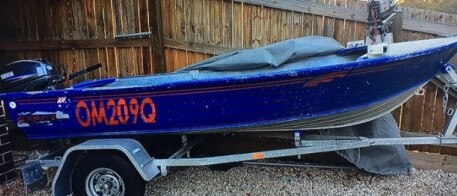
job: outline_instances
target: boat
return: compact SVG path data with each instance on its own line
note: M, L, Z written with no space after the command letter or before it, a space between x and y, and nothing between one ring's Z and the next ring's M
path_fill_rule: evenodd
M381 55L367 55L367 47L345 48L338 44L331 38L317 37L306 37L286 41L251 50L237 51L215 57L177 71L172 73L122 78L109 78L82 82L63 89L54 88L4 93L0 94L9 118L18 129L23 132L31 139L45 139L91 137L104 137L161 134L185 134L243 131L280 131L325 129L349 126L364 123L380 117L392 111L405 102L418 90L432 78L442 73L449 61L457 51L457 38L444 38L389 44ZM15 63L27 67L50 67L43 61L22 61ZM22 77L6 71L1 74L4 81Z

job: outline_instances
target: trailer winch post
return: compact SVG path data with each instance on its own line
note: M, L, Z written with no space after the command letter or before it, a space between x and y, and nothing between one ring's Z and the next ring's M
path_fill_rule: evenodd
M446 64L445 67L443 76L447 83L444 88L446 94L450 87L455 88L453 89L457 88L457 75L455 70L455 66L451 64ZM453 109L452 113L447 121L443 130L443 135L446 136L452 136L454 133L457 126L457 116L456 112L457 108L457 104L456 104Z
M446 123L445 128L443 130L443 135L446 136L452 136L454 133L457 126L457 112L455 112L457 109L457 103L454 107L454 111L447 122Z

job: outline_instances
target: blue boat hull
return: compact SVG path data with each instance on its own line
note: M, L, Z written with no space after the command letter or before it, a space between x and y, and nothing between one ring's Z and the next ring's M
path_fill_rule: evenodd
M181 74L170 74L147 77L152 81L156 78L165 78L171 82L156 85L109 88L74 88L51 91L12 93L0 95L10 118L30 139L66 138L81 137L151 134L185 134L199 132L226 131L256 127L265 127L283 124L286 128L288 123L317 121L349 112L356 113L360 110L365 110L390 100L397 101L380 112L374 112L371 116L351 123L357 124L391 111L399 104L403 103L415 89L420 87L434 76L440 73L446 64L456 53L457 43L453 41L445 45L402 55L380 57L371 59L360 59L356 61L316 68L304 68L293 71L270 74L261 74L250 77L231 77L193 80L177 79ZM329 127L347 126L350 119L346 121L330 125ZM305 127L305 129L319 129L327 126ZM108 80L96 81L102 83Z

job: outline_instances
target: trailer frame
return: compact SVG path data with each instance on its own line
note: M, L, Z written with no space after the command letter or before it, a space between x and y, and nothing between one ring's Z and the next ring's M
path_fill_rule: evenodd
M318 135L306 135L306 139L300 141L300 147L236 154L197 158L181 158L185 155L197 144L203 140L198 138L187 143L169 158L161 159L156 159L148 154L144 146L134 139L98 139L90 140L67 149L64 154L58 153L31 161L21 168L25 185L27 191L35 189L34 185L43 177L44 170L48 168L58 168L56 175L53 180L52 189L53 195L67 195L72 193L71 188L71 175L76 164L76 160L81 153L91 151L118 152L124 155L129 161L140 175L143 180L149 181L155 177L160 175L164 176L168 174L168 167L175 167L204 166L228 163L248 161L264 159L285 157L344 150L374 146L397 145L434 145L457 144L457 136L453 135L453 132L446 131L447 135L443 135L434 137L418 137L384 138L348 137L341 137Z

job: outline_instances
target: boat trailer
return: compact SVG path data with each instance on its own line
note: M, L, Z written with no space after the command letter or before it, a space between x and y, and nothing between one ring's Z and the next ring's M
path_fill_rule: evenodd
M182 136L182 140L183 146L168 158L160 159L156 159L150 156L143 145L133 139L93 139L59 152L53 153L35 160L28 161L21 169L24 183L27 193L36 189L43 185L43 182L47 183L47 177L44 172L49 168L58 168L52 184L52 195L68 195L72 193L72 176L74 172L78 172L76 165L80 156L99 156L102 154L110 156L122 156L129 164L132 169L137 172L142 181L149 181L160 175L163 176L167 175L169 167L207 166L212 165L256 160L285 157L352 149L363 148L374 146L399 145L442 145L457 144L457 137L454 133L457 126L457 112L453 112L448 119L441 135L433 137L417 137L383 138L352 137L340 136L316 135L306 135L301 132L294 132L295 147L291 148L247 153L195 158L191 157L189 151L195 146L203 141L203 137L197 137L190 141L186 136ZM457 75L452 65L445 69L446 76L439 78L446 81L446 86L455 88L457 85ZM457 103L454 110L457 111Z
M362 148L373 146L398 145L436 145L457 144L457 137L453 134L457 124L457 115L454 114L444 130L443 135L434 137L418 137L384 138L350 137L336 136L312 135L301 135L300 132L295 132L296 147L292 148L228 155L197 158L193 158L186 156L194 146L203 141L202 136L188 142L183 139L183 147L168 158L162 159L155 159L149 155L143 145L133 139L98 139L90 140L67 149L64 153L54 153L32 161L28 161L26 165L21 168L24 183L27 192L35 190L43 181L47 182L47 178L44 171L49 168L58 168L52 184L52 195L68 195L72 193L71 186L71 176L74 172L78 158L84 153L92 152L103 153L110 155L121 154L128 160L144 181L149 181L159 175L163 176L167 175L169 167L207 166L212 165L256 160L294 156L343 150Z

